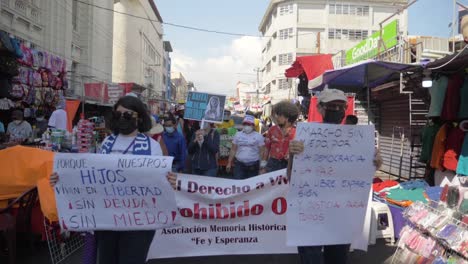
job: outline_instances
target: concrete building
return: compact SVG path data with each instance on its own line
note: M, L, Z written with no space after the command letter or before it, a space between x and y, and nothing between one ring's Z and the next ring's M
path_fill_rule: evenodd
M96 5L111 9L113 5L112 1L102 0L81 0L87 4L71 0L2 0L0 7L0 29L10 33L32 48L48 52L66 59L70 89L69 94L81 95L84 82L110 82L112 78L112 47L113 38L112 34L113 18L112 12L96 8L91 5Z
M176 89L175 100L178 102L185 102L188 92L189 88L188 84L189 84L181 72L172 72L171 75L171 80L174 85Z
M147 92L143 95L148 99L162 99L166 88L166 84L163 80L164 67L163 62L163 57L164 53L162 19L160 14L153 0L115 0L114 10L117 11L147 18L146 20L118 13L114 13L113 34L114 32L113 58L114 62L112 71L113 75L113 82L118 83L135 83L147 88Z
M409 1L407 0L369 0L365 1L351 0L345 2L326 0L271 0L259 26L259 30L263 36L271 36L271 38L264 38L262 53L262 84L261 91L271 95L272 103L288 98L289 89L295 89L296 83L291 79L287 79L284 75L285 70L293 63L296 57L315 54L333 54L350 48L380 29L379 23L396 12ZM399 19L399 29L402 34L407 34L407 10L392 19Z

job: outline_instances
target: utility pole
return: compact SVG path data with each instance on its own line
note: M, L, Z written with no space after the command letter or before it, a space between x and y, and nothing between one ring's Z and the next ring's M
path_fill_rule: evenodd
M455 54L456 50L455 44L455 37L456 33L455 33L457 21L456 17L457 5L457 0L453 0L453 11L452 28L452 50Z
M257 84L256 94L257 98L257 104L258 106L260 102L259 101L259 97L260 83L260 79L259 75L261 71L262 72L260 68L258 68L258 67L253 70L256 72Z

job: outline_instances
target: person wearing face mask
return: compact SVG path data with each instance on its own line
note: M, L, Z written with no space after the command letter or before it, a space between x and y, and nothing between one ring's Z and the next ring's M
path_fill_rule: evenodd
M37 137L41 137L43 133L47 130L48 126L48 121L49 120L45 119L44 114L42 111L38 110L36 113L36 120L35 125L37 133Z
M191 156L191 162L192 174L199 175L216 177L218 168L217 157L219 152L220 140L220 134L215 130L217 129L212 129L209 123L205 122L202 128L196 132L191 141L188 147L188 152Z
M30 124L26 121L24 119L24 115L22 110L14 110L12 113L12 117L13 121L8 125L7 130L7 134L10 138L10 142L21 143L25 142L27 140L31 137L32 133L32 128Z
M229 172L232 166L234 159L234 179L245 179L256 176L259 174L260 165L266 166L266 161L260 161L263 156L265 149L265 145L263 136L254 130L255 123L254 116L246 115L243 121L243 130L237 133L234 137L230 155L226 169Z
M67 125L68 119L67 114L65 110L66 106L65 98L61 98L59 102L56 107L57 108L56 110L52 112L52 114L49 119L48 125L49 127L61 130L67 130Z
M298 247L298 251L300 258L302 264L320 263L329 264L339 264L346 263L350 246L348 243L343 245L311 246L306 246ZM335 89L326 89L321 92L318 97L318 105L317 103L318 112L323 116L323 123L332 124L341 124L345 117L345 113L347 106L347 98L343 91ZM304 148L304 143L299 141L292 141L290 147L290 152L293 154L299 154L303 152ZM375 152L374 164L378 170L382 163L378 150ZM292 168L292 162L290 162L288 168ZM290 170L287 174L290 175Z
M224 110L223 122L215 126L219 129L228 129L234 127L235 124L233 119L231 117L231 112L228 110Z
M113 115L110 124L110 129L114 132L104 140L101 147L101 154L149 155L154 156L162 156L162 151L158 142L157 142L145 134L151 129L151 121L143 103L137 97L131 96L124 96L117 101L113 108ZM94 232L97 245L97 262L101 264L130 263L145 263L148 250L154 235L155 231L98 231ZM50 185L55 186L59 180L57 173L53 173L50 177ZM86 239L87 243L93 243L91 238ZM129 175L137 178L140 175Z
M174 157L174 159L172 167L172 171L177 172L183 172L185 167L185 162L187 154L187 149L185 139L182 134L178 132L176 128L177 127L177 123L175 116L170 115L164 119L164 132L162 137L168 151L168 155Z
M268 131L266 135L265 142L266 150L263 157L267 162L266 166L261 166L261 173L270 172L286 168L288 164L289 154L289 143L294 138L296 130L295 123L299 115L299 110L295 104L285 100L278 103L273 106L272 113L274 117L276 125L272 126Z

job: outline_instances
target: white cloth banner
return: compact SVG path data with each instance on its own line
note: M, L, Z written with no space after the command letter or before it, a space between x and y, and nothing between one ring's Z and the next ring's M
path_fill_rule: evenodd
M59 174L59 181L54 188L60 224L63 230L76 231L101 230L151 230L174 226L177 210L174 192L166 178L167 172L171 171L173 157L121 155L83 154L68 154L56 153L54 163L54 170Z
M305 147L304 153L295 156L293 164L291 188L288 194L288 207L287 221L288 225L287 236L287 244L299 246L330 245L357 243L356 239L362 236L364 223L371 185L375 169L373 163L375 151L373 126L339 125L333 125L317 123L298 123L296 135L296 140L304 141Z
M266 254L297 253L297 247L286 247L286 211L288 206L285 198L289 187L285 169L244 180L236 180L190 175L179 175L176 196L179 209L181 226L157 231L148 254L148 259L195 256L251 254Z

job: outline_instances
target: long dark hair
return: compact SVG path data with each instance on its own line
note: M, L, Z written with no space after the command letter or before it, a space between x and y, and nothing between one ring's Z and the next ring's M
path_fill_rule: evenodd
M120 98L114 106L112 111L116 111L119 105L120 106L136 112L138 115L138 131L142 133L148 132L151 128L152 124L151 123L151 119L147 112L147 110L144 104L141 100L136 97L132 96L125 96ZM115 133L118 129L118 122L116 122L113 119L110 123L110 129Z

